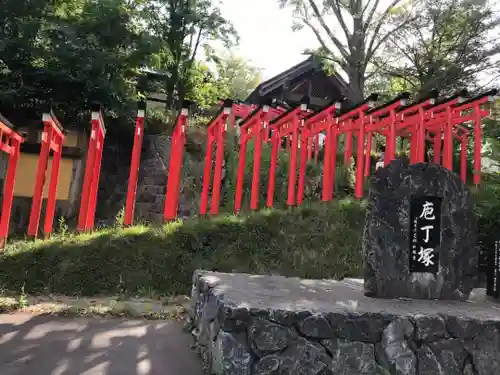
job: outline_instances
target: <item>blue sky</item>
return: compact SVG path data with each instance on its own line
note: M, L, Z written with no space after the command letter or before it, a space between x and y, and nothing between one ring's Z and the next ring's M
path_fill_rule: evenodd
M267 79L308 58L301 54L305 49L318 47L318 43L314 35L308 30L304 29L297 32L292 32L292 13L290 8L280 9L277 0L224 0L221 9L224 16L233 22L240 36L240 44L235 53L250 60L253 65L263 69L263 79Z

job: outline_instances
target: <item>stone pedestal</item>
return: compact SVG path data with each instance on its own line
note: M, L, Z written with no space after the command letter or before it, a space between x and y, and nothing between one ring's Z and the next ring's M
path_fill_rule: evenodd
M481 296L473 302L452 301L377 299L364 296L362 280L305 280L275 276L264 276L197 271L193 277L192 304L189 314L189 320L195 340L196 347L215 375L373 375L386 374L409 375L487 375L500 374L500 315L496 307Z
M478 270L478 251L475 246L476 240L476 226L473 211L474 206L472 194L462 182L459 176L438 165L425 163L410 165L406 159L399 159L394 161L387 167L377 170L372 180L363 243L365 266L364 276L365 282L365 294L372 297L393 298L405 297L410 298L466 300L472 290ZM437 229L433 232L428 230L435 225ZM410 206L419 211L411 213ZM413 269L410 267L413 260ZM429 267L425 270L426 263Z

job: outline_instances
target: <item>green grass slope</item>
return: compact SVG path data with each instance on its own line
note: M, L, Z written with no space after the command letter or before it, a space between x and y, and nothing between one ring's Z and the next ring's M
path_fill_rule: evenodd
M166 295L190 292L191 275L194 269L200 268L225 272L245 272L261 274L276 274L309 278L336 278L359 275L362 264L360 251L365 214L364 203L347 199L325 204L317 204L294 210L274 210L257 212L248 216L224 216L213 219L193 220L182 223L172 223L160 228L140 226L124 229L106 229L89 234L59 235L50 240L30 242L21 241L12 243L0 257L0 287L5 291L25 292L31 294L47 293L89 296L107 294L142 295Z

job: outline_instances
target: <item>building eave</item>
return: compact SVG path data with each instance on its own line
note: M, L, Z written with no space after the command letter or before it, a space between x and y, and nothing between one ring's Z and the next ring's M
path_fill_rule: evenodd
M307 59L270 79L263 82L246 98L245 102L250 102L257 97L264 97L281 86L287 81L291 81L303 75L320 68L321 66L317 59L312 56ZM329 80L331 84L337 87L343 96L348 96L348 83L338 75L327 76L325 73L325 79Z
M283 84L287 80L291 80L298 76L303 74L314 69L318 69L320 66L318 62L311 56L311 57L304 61L292 67L272 78L260 84L254 92L257 91L259 96L263 96L272 91Z

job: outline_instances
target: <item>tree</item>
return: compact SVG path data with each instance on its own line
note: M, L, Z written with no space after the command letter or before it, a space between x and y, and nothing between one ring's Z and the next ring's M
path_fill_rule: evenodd
M212 53L210 42L216 40L222 41L227 48L231 47L238 39L236 31L231 23L223 17L219 8L213 5L213 0L158 0L148 2L145 6L145 11L149 12L150 26L156 36L160 37L164 41L170 52L170 59L159 62L157 68L164 70L169 73L169 78L166 82L167 106L172 107L176 98L181 102L188 94L188 88L191 74L199 51L204 47L206 55Z
M221 87L216 78L207 65L195 61L188 75L187 74L188 80L186 83L186 92L187 90L186 98L193 101L199 109L204 110L218 103L218 99L221 95Z
M494 11L488 1L471 2L467 0L444 0L437 2L429 0L421 0L416 9L417 16L389 36L384 50L383 61L377 61L382 73L389 79L399 83L407 90L423 94L435 89L448 94L463 88L478 89L494 82L500 75L499 63L500 43L496 35L499 29L500 18ZM406 19L410 18L405 11L393 16L390 23L399 24L402 18Z
M0 75L0 99L3 106L14 108L32 107L44 99L50 98L54 107L64 113L66 121L75 124L88 123L88 118L84 119L80 116L88 110L90 100L101 103L114 118L126 112L135 96L135 83L139 68L147 61L148 57L158 46L158 41L149 34L135 30L136 15L132 2L125 0L104 0L100 1L80 0L54 2L38 1L6 0L0 9L0 18L4 26L0 31L0 54L6 67L4 74Z
M399 24L384 32L384 27L393 12L398 12L403 0L394 0L380 13L380 0L320 0L279 0L280 5L284 7L288 5L294 7L294 15L296 22L293 27L294 31L306 26L312 30L320 44L322 48L316 53L321 57L333 62L339 70L343 71L349 80L349 96L351 100L360 102L364 97L365 84L377 71L371 71L370 64L376 56L379 49L387 40L391 34L402 28L409 22L413 16L410 12L410 17L401 19ZM337 35L333 28L338 25L341 29L342 37Z
M227 54L215 60L217 81L221 87L220 97L243 100L255 89L262 80L261 69L255 67L243 58L231 53L227 53Z

